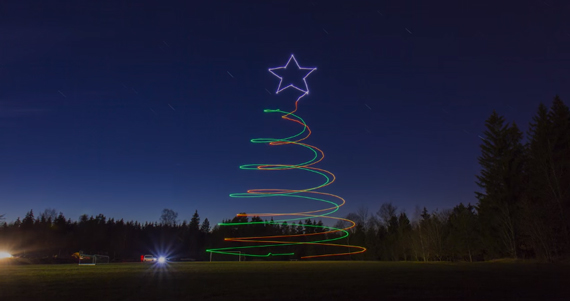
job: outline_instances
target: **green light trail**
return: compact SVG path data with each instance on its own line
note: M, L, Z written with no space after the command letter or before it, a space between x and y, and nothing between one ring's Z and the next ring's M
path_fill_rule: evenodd
M257 245L238 246L208 249L207 252L238 256L259 257L282 256L294 256L295 252L286 252L278 253L270 252L260 255L260 250L267 248L275 249L280 247L310 245L357 248L363 250L357 252L324 254L301 257L304 258L343 255L364 252L365 248L361 247L330 243L349 237L348 229L354 227L354 222L329 216L337 211L345 203L340 197L330 194L315 191L330 184L334 181L334 175L326 170L310 167L322 160L322 151L315 147L301 142L310 135L310 131L304 120L291 112L286 112L279 110L265 109L264 113L277 113L282 114L282 118L302 125L301 131L294 135L284 138L259 138L251 139L251 143L262 143L276 146L293 144L309 149L314 154L310 160L293 165L285 164L249 164L241 165L239 169L250 170L300 170L317 174L324 178L323 183L318 186L304 189L255 189L242 193L232 193L229 197L238 198L253 198L290 197L322 202L330 205L330 207L315 211L291 213L277 213L249 214L244 216L293 216L289 218L283 218L271 221L247 222L233 222L219 223L220 226L278 225L285 222L299 221L312 218L324 218L347 221L353 225L344 229L320 225L304 224L303 228L319 228L322 232L254 237L241 237L225 238L226 241L246 243L257 243ZM326 195L338 198L342 203L308 195L313 194ZM304 238L308 240L316 236L320 236L325 238L306 241L287 241L278 239ZM336 233L341 234L337 237Z

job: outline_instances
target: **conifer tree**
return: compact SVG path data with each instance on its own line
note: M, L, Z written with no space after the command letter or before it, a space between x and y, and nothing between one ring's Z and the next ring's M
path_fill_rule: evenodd
M32 229L34 222L34 215L33 210L30 210L25 216L23 220L22 221L22 226L21 224L22 229L28 230Z
M196 210L191 219L188 225L188 232L190 248L190 254L195 257L193 258L199 257L201 248L200 243L201 238L200 231L200 220L198 212Z
M535 252L538 257L549 260L554 256L561 256L568 255L570 251L570 224L567 216L570 211L570 154L570 113L568 108L557 95L549 112L545 105L541 104L533 121L530 125L528 133L529 141L527 149L529 159L528 168L528 189L524 220L525 228L527 234Z
M477 217L474 211L474 207L471 205L466 206L461 203L453 208L449 220L449 229L450 233L448 238L451 249L456 256L467 259L472 263L475 249L478 244L479 239L476 227L477 227Z
M209 233L210 231L210 224L208 218L205 218L200 228L200 232L205 233Z
M570 110L557 95L553 102L549 115L549 119L552 126L552 140L551 144L552 158L551 166L552 174L553 197L559 209L560 232L560 252L568 254L570 243L570 225L568 215L570 212Z
M517 220L520 216L521 199L523 194L524 149L521 142L522 134L514 122L510 127L505 124L505 119L494 111L486 121L486 127L479 162L482 168L481 173L477 177L477 185L482 188L484 192L476 192L479 203L477 209L481 218L485 236L483 241L492 252L491 256L507 256L516 258L519 245L519 225Z
M191 219L188 226L189 228L190 233L197 233L199 232L200 224L200 218L198 213L197 210L196 210Z

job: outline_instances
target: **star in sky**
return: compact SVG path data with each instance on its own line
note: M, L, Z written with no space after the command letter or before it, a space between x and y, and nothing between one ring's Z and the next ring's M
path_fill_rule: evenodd
M280 82L276 92L277 94L290 87L302 92L303 94L300 98L310 93L307 84L306 79L311 73L318 68L311 68L301 67L293 55L292 54L286 65L282 67L270 68L269 71L274 75L280 79ZM301 74L304 85L304 89L295 85L294 86L294 82L299 79L285 78L286 71L291 71L291 69L295 69L297 75ZM294 61L296 66L297 67L293 66L288 69L291 61Z

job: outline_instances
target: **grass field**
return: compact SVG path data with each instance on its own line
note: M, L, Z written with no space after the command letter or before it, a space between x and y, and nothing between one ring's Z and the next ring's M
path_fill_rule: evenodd
M132 263L89 266L67 265L0 265L0 300L231 300L386 300L390 299L407 300L570 300L570 265L560 265L525 263L487 263L463 264L392 262L197 262L193 263L171 263L162 268L152 264Z

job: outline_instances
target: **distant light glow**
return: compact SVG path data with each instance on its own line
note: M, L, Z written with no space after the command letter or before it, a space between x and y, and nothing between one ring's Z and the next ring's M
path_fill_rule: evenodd
M10 258L14 257L9 253L4 251L0 251L0 259Z
M273 223L279 225L285 222L315 218L336 220L345 224L342 229L309 223L302 226L306 232L284 235L276 235L252 237L227 237L224 241L250 243L244 246L208 249L207 252L237 256L260 257L285 256L295 256L293 252L274 252L274 250L284 247L317 245L323 247L338 247L338 252L323 251L319 254L300 256L301 259L356 254L365 252L366 248L358 246L340 244L336 242L349 236L348 230L355 227L355 223L347 219L330 216L346 203L342 197L333 194L315 191L333 183L336 178L332 172L312 166L324 160L324 152L317 147L301 142L311 136L311 130L302 118L295 114L300 99L309 93L306 78L317 69L300 67L293 54L284 67L270 68L269 72L281 79L276 94L288 88L293 88L303 93L295 102L295 110L287 112L276 109L265 109L264 113L275 113L282 114L281 118L295 123L302 126L301 132L286 138L260 138L252 139L251 143L261 143L273 146L286 145L290 144L300 146L310 151L311 157L296 164L248 164L240 166L240 169L272 171L279 170L304 170L322 176L324 181L315 187L296 189L251 189L244 193L232 193L229 197L240 198L265 198L276 197L299 198L309 201L325 202L326 208L310 211L286 213L261 213L239 214L235 217L249 217L253 216L266 217L271 217L272 221L219 223L220 226L226 226L265 225ZM283 87L283 78L275 72L278 70L287 68L293 60L298 69L308 71L303 78L305 89L290 84ZM251 243L258 243L258 245L251 245ZM278 218L273 220L273 216Z
M158 263L165 263L166 262L166 258L162 256L161 255L158 259Z

